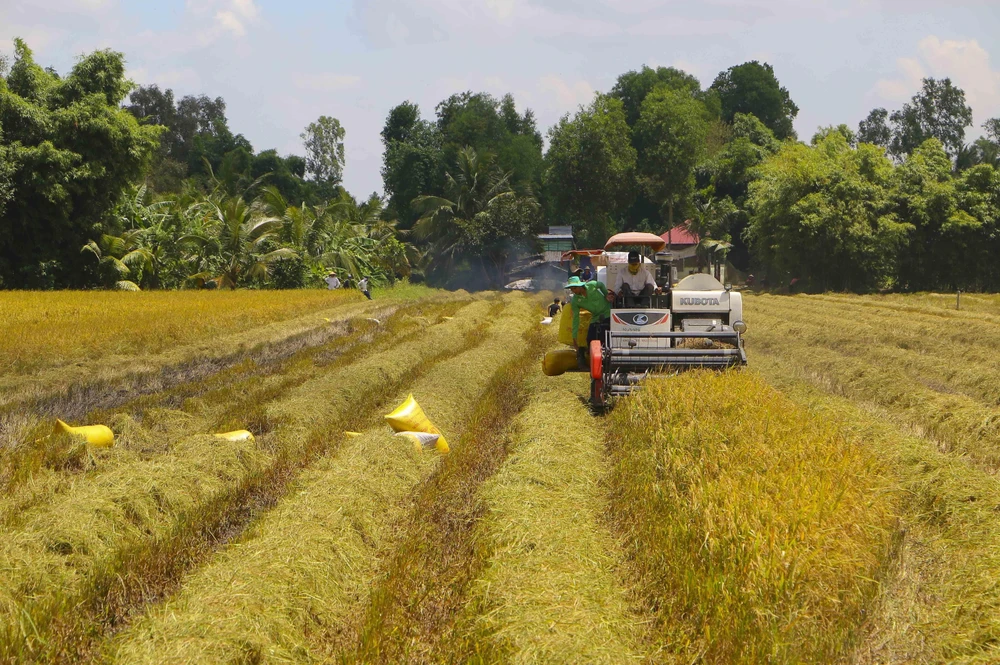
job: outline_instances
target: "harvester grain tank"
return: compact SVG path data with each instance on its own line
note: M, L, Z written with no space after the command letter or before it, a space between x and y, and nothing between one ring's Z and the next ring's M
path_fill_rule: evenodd
M649 296L635 296L626 300L619 294L612 304L610 322L601 339L590 342L591 402L602 407L609 398L630 394L651 372L669 372L697 368L723 369L747 364L742 335L745 331L742 295L708 274L692 274L673 286L671 257L662 238L649 233L622 233L609 238L602 253L592 259L598 267L597 278L612 290L619 272L627 269L628 249L641 252L641 270L652 272L659 292Z

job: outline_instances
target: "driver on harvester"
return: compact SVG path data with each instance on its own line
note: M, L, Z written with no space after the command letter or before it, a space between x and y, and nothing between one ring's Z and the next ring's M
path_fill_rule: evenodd
M645 297L652 296L657 287L653 278L649 271L642 270L641 255L636 251L629 251L627 270L619 270L614 285L609 294L608 299L613 302L616 296L622 296L626 307L635 306L635 296L641 296Z
M572 332L574 344L578 338L581 308L591 313L591 320L587 336L587 347L577 348L578 366L584 371L587 367L586 350L594 339L604 342L604 331L608 329L611 309L606 286L598 281L590 281L586 282L575 276L570 278L565 287L574 294L570 301L572 312Z

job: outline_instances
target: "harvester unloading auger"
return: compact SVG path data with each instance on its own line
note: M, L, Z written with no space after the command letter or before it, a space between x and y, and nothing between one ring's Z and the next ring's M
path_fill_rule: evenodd
M621 233L609 239L602 253L591 258L597 269L596 279L613 290L619 271L628 269L628 247L641 252L640 270L651 271L660 292L649 296L617 297L612 304L608 329L604 331L603 340L590 341L591 401L595 406L604 406L609 398L630 394L651 372L672 372L695 368L723 369L745 365L747 361L742 335L746 330L742 309L742 295L708 274L693 274L672 285L672 258L662 237L647 233Z

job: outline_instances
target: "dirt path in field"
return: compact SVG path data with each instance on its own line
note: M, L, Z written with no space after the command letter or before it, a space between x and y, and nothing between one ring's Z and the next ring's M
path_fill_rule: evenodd
M290 493L245 536L186 579L180 593L116 639L108 651L119 662L216 662L236 660L297 660L321 658L368 597L379 561L388 555L399 537L398 526L412 506L412 492L438 468L439 456L412 452L410 445L388 435L380 424L344 441L335 456L327 457L301 477ZM391 390L384 396L391 401L400 400L411 390L438 427L448 434L453 446L460 442L470 416L498 368L525 351L526 343L521 336L534 320L533 305L516 298L504 311L489 314L490 325L475 335L476 345L434 366L405 391ZM302 386L302 399L310 392Z

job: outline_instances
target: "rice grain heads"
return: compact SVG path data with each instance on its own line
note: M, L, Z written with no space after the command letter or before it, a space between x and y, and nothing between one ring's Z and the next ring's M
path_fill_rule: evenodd
M641 392L618 405L608 426L608 448L614 462L611 518L627 548L640 599L656 613L649 637L667 662L748 663L832 662L849 651L878 589L878 580L892 553L899 498L893 491L890 474L871 452L835 427L811 416L750 372L718 373L695 372L646 382Z

